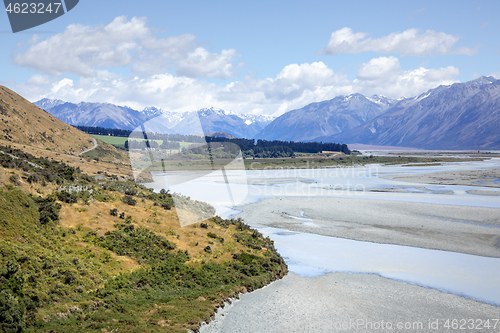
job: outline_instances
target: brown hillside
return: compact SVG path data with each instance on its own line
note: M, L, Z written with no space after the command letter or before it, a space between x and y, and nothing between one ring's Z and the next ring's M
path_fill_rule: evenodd
M102 172L113 174L127 178L131 177L131 172L127 153L118 150L114 147L98 140L98 148L79 156L77 155L95 146L91 136L61 121L28 101L13 91L0 85L0 144L6 146L10 145L39 157L45 157L62 161L74 167L78 167L90 175Z
M34 105L13 91L3 86L0 86L0 139L16 143L53 150L61 153L75 155L93 147L93 141L91 136L59 120L43 110Z

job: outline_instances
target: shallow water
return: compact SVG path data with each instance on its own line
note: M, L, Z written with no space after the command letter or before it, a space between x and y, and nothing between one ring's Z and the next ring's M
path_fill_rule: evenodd
M500 258L483 257L459 253L388 244L381 244L303 233L285 232L281 229L269 228L263 228L259 231L274 240L278 251L285 259L291 271L304 277L312 277L333 272L343 272L373 274L400 281L419 285L472 298L492 304L500 305Z
M186 171L185 174L194 174L193 179L186 182L170 186L171 191L187 195L194 199L210 203L217 209L217 214L223 217L227 217L235 213L234 207L256 202L261 198L287 196L329 196L362 198L366 199L400 201L484 207L500 208L500 200L492 196L485 196L466 193L471 190L479 190L500 191L489 187L448 185L430 185L393 180L381 178L386 175L419 174L432 172L500 168L500 159L492 159L492 161L451 163L437 166L413 167L370 165L362 167L332 168L326 169L292 169L270 170L227 170L227 178L230 183L225 183L225 179L220 171L207 174L200 174L197 178L195 172ZM179 172L172 173L153 174L155 182L146 185L155 189L169 188L168 181L173 175L177 176ZM409 193L393 192L370 192L370 189L379 189L381 188L396 188L405 189Z

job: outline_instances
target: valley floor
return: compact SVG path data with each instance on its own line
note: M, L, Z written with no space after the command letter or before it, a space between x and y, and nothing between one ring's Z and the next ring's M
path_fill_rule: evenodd
M262 199L258 202L239 207L242 212L238 215L265 234L270 234L293 273L263 289L247 294L217 314L216 320L202 327L201 332L348 332L352 331L413 332L472 331L476 330L495 332L500 329L499 294L495 290L500 288L498 265L500 256L500 207L491 204L492 195L499 195L499 169L465 170L424 174L381 176L386 179L409 182L407 187L399 185L371 189L367 192L385 192L389 195L425 195L434 199L434 203L416 202L402 200L378 200L373 195L385 195L381 193L373 193L364 198L332 196L292 197L287 196ZM421 189L415 188L419 183L460 185L454 191L434 192L423 185ZM347 243L361 241L364 250L355 250ZM420 277L412 279L420 273L430 276L427 283ZM485 303L479 301L481 292L488 299ZM443 255L442 263L432 260ZM475 201L468 206L467 198ZM407 256L407 250L416 255Z

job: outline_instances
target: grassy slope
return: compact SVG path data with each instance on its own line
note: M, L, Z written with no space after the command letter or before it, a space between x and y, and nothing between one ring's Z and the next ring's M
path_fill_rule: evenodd
M118 150L113 146L97 140L99 145L97 149L80 156L62 153L51 149L42 148L34 146L16 143L0 139L0 145L5 146L11 146L12 148L19 149L37 157L48 158L49 160L62 161L75 168L79 168L84 172L90 175L94 175L100 173L114 174L120 177L131 178L132 174L130 163L127 152Z
M96 174L98 171L125 177L131 177L130 163L127 152L118 150L112 145L99 141L99 148L82 156L77 155L82 152L93 147L93 140L91 136L59 120L6 87L0 86L0 145L13 147L27 152L35 156L63 161L74 167L78 167L88 174ZM99 157L99 162L94 158Z
M5 87L0 86L0 139L14 143L32 146L45 149L47 148L60 153L75 155L93 146L93 142L90 136L59 120L43 110L37 107L19 95Z
M78 184L87 186L90 191L81 192L76 203L65 203L58 200L48 203L38 197L51 198L58 185L50 182L27 182L28 176L37 170L23 170L6 167L0 167L0 318L3 331L8 331L8 322L25 324L27 331L76 332L109 332L115 330L131 332L185 332L186 328L196 328L202 320L207 320L224 299L240 291L258 288L285 274L286 266L274 249L271 242L238 221L230 221L214 218L202 226L198 224L181 228L176 218L175 208L163 209L160 204L172 202L168 195L155 194L132 183L114 182L99 184L81 174L72 180L61 180L63 186ZM57 205L61 205L58 221L42 220ZM130 193L137 203L134 207L123 202L124 192ZM117 217L111 214L112 209L117 209ZM5 319L5 308L10 319ZM208 245L211 251L204 251Z

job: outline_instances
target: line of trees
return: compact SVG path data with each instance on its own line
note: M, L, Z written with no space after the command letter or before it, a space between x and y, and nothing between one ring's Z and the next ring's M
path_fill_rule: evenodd
M130 130L121 129L117 129L98 127L78 126L74 126L84 132L89 134L96 135L107 135L119 137L127 137L133 132Z
M201 143L205 142L203 136L191 135L171 134L167 134L148 132L134 132L130 130L98 127L78 126L75 127L86 133L94 135L106 135L120 137L129 137L141 139L147 138L149 140L156 140L171 141L182 142Z
M249 151L253 151L253 155L256 157L262 157L256 155L268 154L265 152L276 152L280 151L286 155L291 156L295 153L320 153L324 151L335 151L342 152L349 155L351 152L346 144L315 142L300 142L275 140L271 141L258 139L256 142L252 139L233 139L218 137L206 137L206 142L230 142L238 145L243 152L252 155Z

